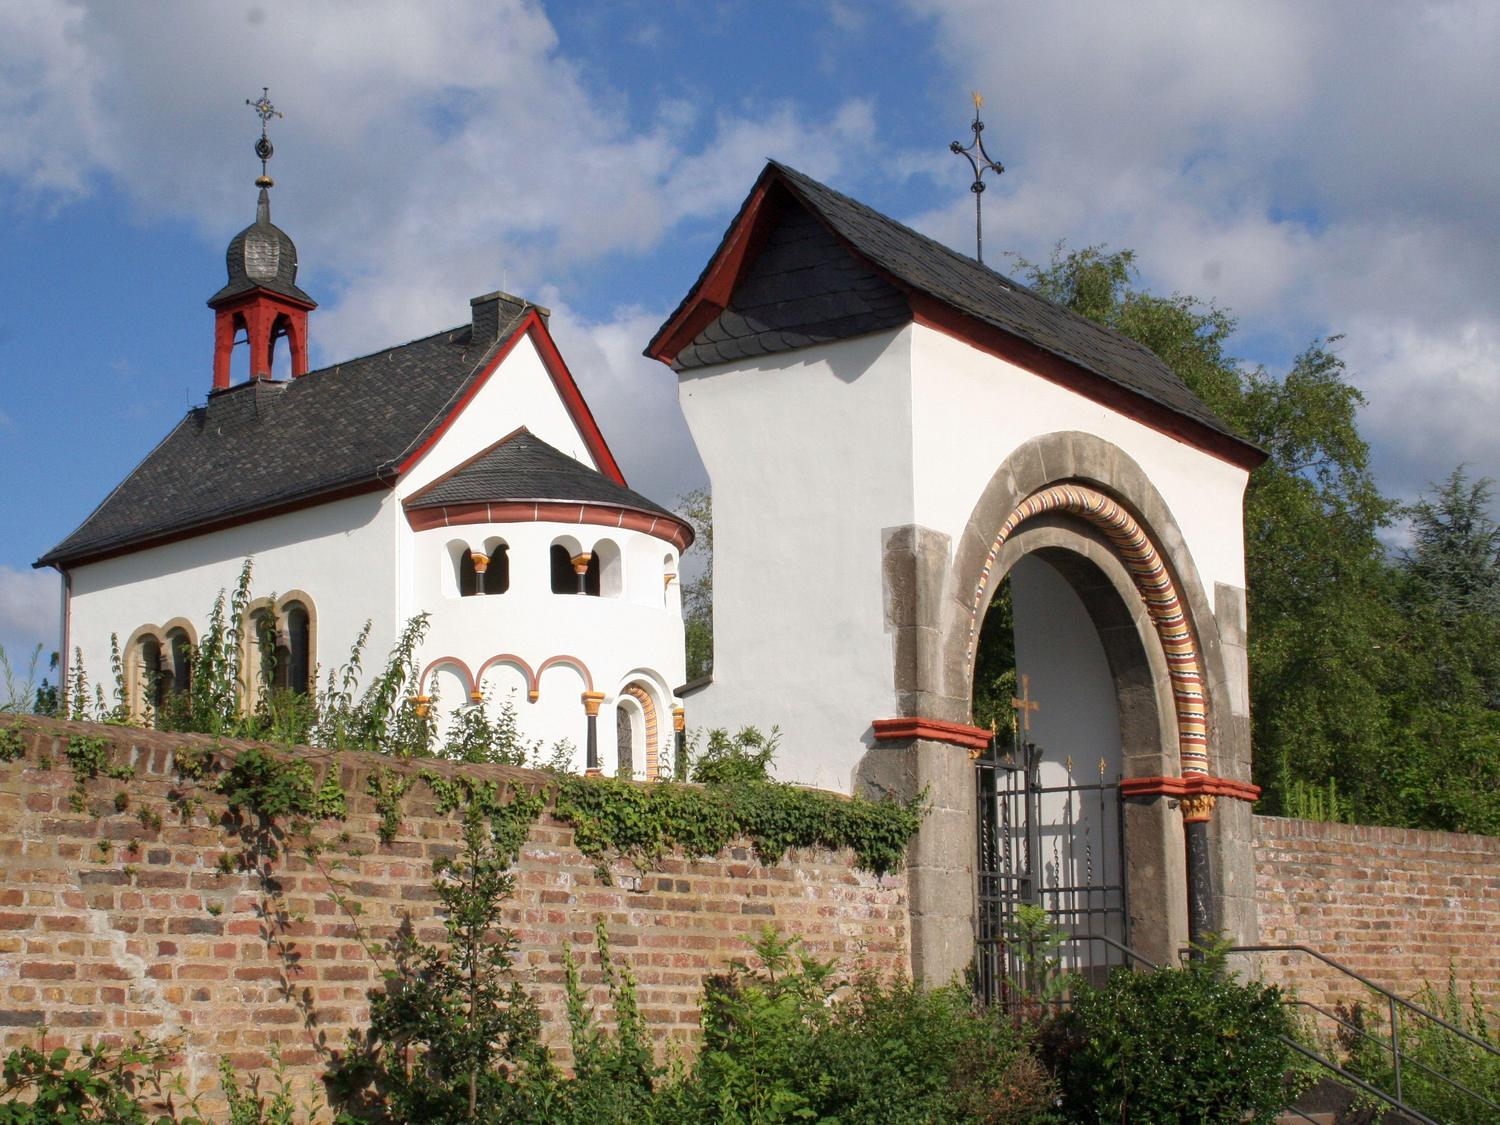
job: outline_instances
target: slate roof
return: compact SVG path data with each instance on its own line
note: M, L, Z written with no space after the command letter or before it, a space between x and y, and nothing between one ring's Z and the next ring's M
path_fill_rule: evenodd
M912 312L905 294L856 257L810 212L797 207L781 217L731 296L728 307L672 359L673 369L680 370L727 362L897 327L911 320Z
M63 564L315 497L391 482L400 463L434 432L481 373L495 350L505 345L525 318L519 314L500 327L499 336L476 344L469 324L281 382L251 381L211 394L206 404L193 409L72 534L37 561L37 566Z
M1027 287L954 250L779 162L770 161L763 176L776 176L794 196L861 257L902 286L927 295L976 320L994 326L1243 444L1241 439L1200 400L1160 358L1143 345L1052 302ZM674 322L709 275L713 260L667 324ZM743 209L729 230L734 231L745 214ZM688 346L695 349L704 342L702 335Z
M417 509L449 505L514 501L555 501L593 503L634 509L677 519L671 512L631 489L615 483L591 467L560 451L523 428L513 433L406 499L406 508Z
M227 283L208 302L211 307L239 294L262 288L314 306L316 302L296 285L298 259L295 245L289 236L270 221L270 207L267 189L262 187L259 193L256 221L232 238L226 252Z

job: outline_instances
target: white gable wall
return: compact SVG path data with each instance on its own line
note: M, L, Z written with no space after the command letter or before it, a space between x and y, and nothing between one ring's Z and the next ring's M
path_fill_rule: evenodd
M592 468L597 466L529 335L517 341L507 356L439 438L397 484L397 499L403 499L524 425L535 436Z
M1140 465L1173 513L1210 600L1217 582L1241 588L1245 585L1241 502L1249 474L1240 468L946 334L923 326L913 326L912 430L915 522L958 540L985 487L1000 464L1027 440L1057 431L1082 431L1117 446Z
M689 728L782 727L785 734L778 770L785 779L850 791L872 719L895 714L891 639L884 629L881 529L912 523L910 327L680 374L679 399L712 484L715 522L714 595L715 683L688 698Z

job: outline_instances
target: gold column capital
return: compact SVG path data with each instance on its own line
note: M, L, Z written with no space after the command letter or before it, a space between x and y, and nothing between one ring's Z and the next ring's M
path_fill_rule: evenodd
M1198 793L1184 796L1180 800L1180 807L1184 823L1206 822L1210 820L1218 798L1214 794L1206 793Z
M471 550L470 554L476 574L482 575L486 572L490 559L489 555L483 552L475 550Z
M581 698L588 717L596 717L606 693L601 692L587 692L582 693Z
M585 552L573 557L570 561L575 571L579 575L583 575L586 571L592 559L592 554Z
M685 709L681 707L677 707L672 710L673 720L673 727L674 731L681 732L685 730Z

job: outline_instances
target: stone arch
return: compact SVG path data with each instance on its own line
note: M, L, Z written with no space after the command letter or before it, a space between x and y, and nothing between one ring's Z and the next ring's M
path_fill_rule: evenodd
M510 666L520 671L524 680L529 700L534 701L538 692L538 681L537 674L531 667L528 662L518 655L510 653L502 653L490 657L481 664L474 675L474 688L478 691L478 686L489 668L499 666Z
M1081 519L1100 531L1124 563L1148 611L1152 627L1165 653L1177 724L1179 764L1183 773L1207 774L1209 762L1207 735L1208 700L1197 640L1177 588L1177 584L1148 533L1128 510L1113 498L1086 484L1066 483L1045 487L1027 497L1001 524L973 589L964 672L972 676L975 647L986 603L991 590L996 558L1018 526L1048 512L1057 512Z
M440 656L428 662L418 678L418 692L415 698L424 701L430 694L430 689L433 674L441 667L448 667L456 673L464 685L467 695L471 698L477 687L477 679L462 659L452 656Z
M594 686L591 673L584 662L575 656L564 654L558 654L544 660L537 668L533 682L534 686L529 698L531 702L535 702L540 693L540 684L543 674L550 668L557 666L566 666L575 670L582 679L586 691L593 692Z
M960 540L955 544L944 588L948 593L938 626L937 651L929 664L937 672L908 695L913 712L962 723L970 718L969 648L975 617L975 591L981 591L980 615L1004 570L996 570L995 543L1000 530L1029 498L1057 485L1068 484L1092 489L1111 499L1147 533L1174 588L1195 642L1205 698L1221 702L1205 715L1204 735L1214 769L1225 777L1249 781L1248 717L1232 713L1226 703L1236 695L1219 622L1204 589L1184 538L1168 506L1139 464L1121 449L1094 435L1076 431L1059 431L1031 439L1017 448L994 472L975 505ZM1027 524L1023 519L1012 526L1009 535ZM1229 607L1242 616L1242 601ZM1076 516L1069 521L1094 527Z
M660 730L659 711L654 691L640 680L632 680L623 687L618 694L635 700L640 709L643 721L644 770L647 780L656 780L659 775Z

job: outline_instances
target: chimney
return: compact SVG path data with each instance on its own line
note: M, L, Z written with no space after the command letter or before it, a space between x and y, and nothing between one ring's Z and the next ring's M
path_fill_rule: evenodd
M489 347L506 332L530 309L535 309L545 321L550 317L550 310L519 297L500 291L495 291L471 299L472 321L471 343L484 347Z

